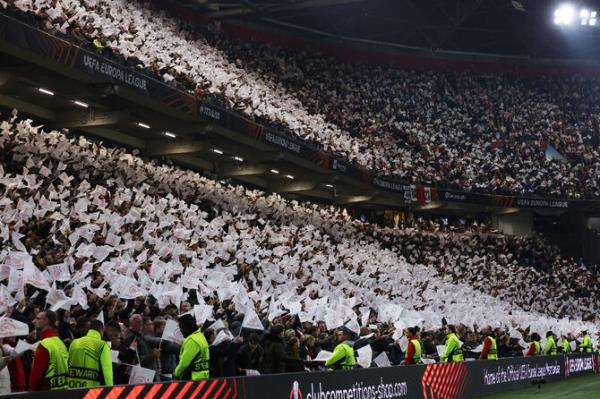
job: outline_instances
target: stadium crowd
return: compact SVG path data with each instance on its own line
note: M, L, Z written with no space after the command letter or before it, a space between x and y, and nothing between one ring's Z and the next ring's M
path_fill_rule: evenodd
M539 77L531 78L503 75L478 75L455 72L409 71L389 67L343 63L316 52L290 51L249 42L237 42L219 33L215 27L191 27L172 19L149 3L118 0L53 1L49 0L15 0L0 2L1 7L36 21L41 26L104 53L174 84L178 84L205 97L215 98L226 106L266 124L279 126L304 139L360 165L405 181L471 191L579 198L600 197L600 168L598 148L598 80L591 78ZM565 157L560 160L546 154L549 145Z
M196 173L143 159L122 149L110 148L66 132L46 132L14 113L0 122L0 331L4 335L0 365L0 388L16 391L42 389L44 382L32 358L41 327L56 328L59 339L68 345L100 326L114 353L114 383L128 383L133 364L153 371L155 381L176 377L181 341L171 329L174 320L190 319L203 330L210 346L210 377L322 369L324 363L315 360L322 351L331 352L350 334L356 338L355 348L371 347L374 365L400 364L410 349L404 336L419 334L424 356L437 360L451 322L467 356L477 358L486 337L493 329L499 357L522 356L534 335L553 331L562 342L585 341L582 331L595 332L600 302L600 275L561 255L541 238L507 237L481 225L459 230L431 221L427 225L384 227L352 219L344 209L302 203L208 179ZM576 197L600 197L597 125L597 82L577 77L565 84L551 78L522 79L504 76L478 76L407 71L343 64L316 54L295 54L255 44L238 43L210 30L195 31L140 3L117 0L0 0L0 8L138 68L220 102L264 123L275 124L364 166L414 182L426 182L468 190ZM568 157L568 161L547 161L544 149L549 143ZM12 319L27 324L27 331L6 335Z
M211 346L210 376L232 375L256 368L266 373L320 368L314 360L320 350L332 350L340 340L339 327L344 327L371 344L373 357L384 363L399 364L407 347L401 336L408 327L418 326L424 355L437 356L436 345L443 344L446 321L455 324L466 349L478 342L487 325L496 330L499 354L518 356L532 333L551 331L569 341L579 337L582 330L594 331L599 304L595 290L599 276L560 256L553 268L558 277L519 262L508 252L511 238L472 228L465 232L429 231L406 227L384 227L354 220L342 209L305 204L237 186L226 185L173 166L146 161L122 149L108 147L62 132L46 132L14 113L0 123L0 305L3 314L0 324L16 319L28 324L27 337L6 336L3 348L9 359L15 356L17 347L27 349L7 364L17 389L26 389L25 375L32 372L30 346L35 340L34 327L46 310L56 311L58 336L67 343L85 334L94 320L102 319L106 336L116 354L115 381L125 382L130 365L139 364L156 372L154 379L169 378L177 363L179 346L164 335L167 324L188 312L203 329Z

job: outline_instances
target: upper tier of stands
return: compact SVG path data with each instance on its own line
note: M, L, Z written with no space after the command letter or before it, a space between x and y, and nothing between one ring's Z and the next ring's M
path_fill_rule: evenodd
M151 70L168 82L181 85L204 96L208 96L263 123L284 127L297 136L360 165L411 183L421 183L470 191L577 198L597 198L600 194L600 165L598 161L598 80L590 77L518 77L511 75L475 75L456 72L414 71L339 62L322 54L291 51L249 42L240 43L211 28L191 28L139 2L111 1L38 1L1 1L0 6L29 15L44 27L67 35L73 40L110 50L131 65ZM550 146L564 156L563 160L549 159L545 151Z

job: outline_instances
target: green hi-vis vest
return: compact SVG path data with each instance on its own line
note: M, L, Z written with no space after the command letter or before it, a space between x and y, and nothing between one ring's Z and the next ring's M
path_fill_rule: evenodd
M592 346L591 339L589 335L585 335L582 343L580 346L580 352L591 353L592 351Z
M534 341L534 348L535 346L534 352L534 356L537 356L541 354L541 346L539 341Z
M489 353L488 351L487 358L489 360L497 360L498 358L497 346L496 339L491 336L486 337L489 339L491 343Z
M546 355L557 355L557 349L556 344L554 338L551 336L547 338L547 341L545 346L544 353Z
M562 341L562 349L563 353L570 353L571 351L570 345L568 341L568 340L563 338Z
M199 348L196 353L188 368L186 371L190 373L190 378L192 381L196 381L209 378L209 346L207 341L200 329L187 337L184 341L180 351L180 358L187 348L189 353L189 350L191 346Z
M343 342L335 347L334 351L325 364L326 370L334 370L338 369L345 370L351 370L356 368L356 362L354 350L352 346L346 342Z
M45 382L50 388L50 390L60 390L68 388L67 378L68 368L68 359L69 353L64 343L56 336L45 338L39 343L49 352L49 363L44 378Z
M108 378L109 382L106 382L102 370L102 364L101 359L103 350L107 346L106 342L102 340L99 332L94 330L89 330L86 336L73 340L69 349L68 383L70 388L96 387L102 385L112 385L112 378ZM112 366L109 351L105 356L104 362L108 362Z
M442 359L443 362L453 361L454 362L460 362L464 361L464 359L460 341L454 333L447 334L445 345L445 350Z
M414 347L413 364L422 364L422 359L421 361L422 353L422 348L420 343L417 339L413 339L409 341L413 344Z

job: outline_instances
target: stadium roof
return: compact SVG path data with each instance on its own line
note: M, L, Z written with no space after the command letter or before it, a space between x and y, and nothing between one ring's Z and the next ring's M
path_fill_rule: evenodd
M220 19L241 19L283 26L331 35L435 49L523 56L543 58L600 59L600 24L593 27L576 23L568 27L555 25L553 21L556 8L565 3L572 4L575 9L600 10L600 0L575 1L507 0L431 0L427 1L411 0L240 0L176 0L181 4L199 11L209 18Z

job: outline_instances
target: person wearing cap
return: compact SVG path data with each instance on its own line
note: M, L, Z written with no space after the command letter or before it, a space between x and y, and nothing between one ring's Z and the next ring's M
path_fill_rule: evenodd
M182 334L185 338L181 347L179 358L179 363L173 373L174 378L195 381L201 380L209 378L209 345L204 335L197 326L194 317L188 313L179 318L178 323Z
M35 351L34 355L33 364L30 373L28 390L32 391L49 390L60 390L67 389L68 361L69 353L65 345L58 336L55 327L57 319L55 312L48 310L47 311L39 312L33 322L40 342Z
M447 334L445 344L445 349L441 359L443 363L444 362L460 362L464 361L463 353L461 347L462 345L456 334L456 326L448 324L445 328Z
M593 352L592 343L591 339L587 331L583 330L581 335L583 336L583 340L579 347L580 352L585 353L591 353Z
M496 340L496 336L492 328L489 325L483 332L486 336L483 345L482 351L479 358L481 360L497 360L498 358L497 344Z
M341 336L342 342L335 347L331 356L326 360L325 364L326 370L353 370L356 366L356 360L352 341L353 333L348 327L343 327L341 331Z
M108 386L113 386L113 374L111 354L109 346L102 338L104 330L104 326L100 320L92 320L90 324L90 328L85 336L74 340L69 347L69 376L68 380L69 388L81 388L96 387L101 385Z
M540 342L541 338L539 334L535 333L532 333L530 337L530 346L526 356L539 356L541 353L541 346Z
M546 335L547 340L546 343L544 350L544 355L550 355L552 356L557 355L557 347L555 342L553 333L552 331L548 331Z
M418 338L418 331L416 327L408 327L405 334L408 339L408 343L404 361L403 362L404 365L423 364L421 357L422 355L422 349L421 344Z

